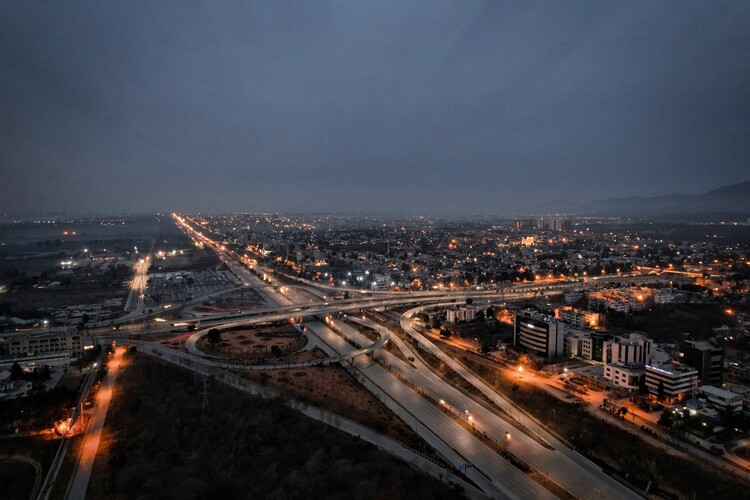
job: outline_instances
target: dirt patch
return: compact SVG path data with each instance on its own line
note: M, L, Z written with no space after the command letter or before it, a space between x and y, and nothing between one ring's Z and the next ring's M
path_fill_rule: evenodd
M211 344L209 336L203 337L198 343L199 349L208 354L224 358L256 361L261 359L270 361L275 360L286 362L286 357L304 348L308 340L306 336L298 331L289 322L281 322L273 324L239 330L221 331L220 335L221 341L215 344Z
M423 448L423 442L417 434L378 399L339 365L324 367L311 367L302 369L282 370L273 370L250 372L244 371L237 374L255 382L272 388L294 399L302 401L359 422L416 449Z

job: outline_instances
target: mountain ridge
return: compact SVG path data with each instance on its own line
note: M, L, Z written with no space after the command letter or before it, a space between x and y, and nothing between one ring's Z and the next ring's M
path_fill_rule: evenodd
M672 193L653 197L643 196L619 197L580 202L561 199L548 202L538 207L541 211L573 213L580 215L626 216L654 216L719 213L724 214L750 215L750 180L719 187L703 193L695 194Z

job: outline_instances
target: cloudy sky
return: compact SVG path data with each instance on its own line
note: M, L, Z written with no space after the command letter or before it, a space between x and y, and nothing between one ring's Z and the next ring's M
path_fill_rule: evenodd
M647 1L643 2L415 1L344 0L335 2L311 1L2 1L0 13L0 212L273 211L428 213L505 213L545 200L697 192L750 179L750 2Z

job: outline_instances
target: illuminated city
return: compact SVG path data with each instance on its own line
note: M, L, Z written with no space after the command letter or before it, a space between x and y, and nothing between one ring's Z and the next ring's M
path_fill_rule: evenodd
M652 499L745 498L750 490L750 179L748 175L750 9L739 1L712 5L580 5L441 2L313 2L89 4L77 1L66 7L10 2L0 7L0 39L9 50L0 58L4 138L0 138L4 195L0 201L0 499L221 498Z

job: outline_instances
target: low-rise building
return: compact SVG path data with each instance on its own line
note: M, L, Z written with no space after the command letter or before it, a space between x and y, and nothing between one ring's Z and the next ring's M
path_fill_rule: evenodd
M57 331L52 331L42 330L25 332L4 334L1 336L10 357L17 357L56 353L68 353L73 356L78 356L82 354L83 350L82 336L77 333L73 333L65 330Z
M612 337L610 334L599 331L575 329L571 328L565 330L564 351L564 355L571 357L579 357L585 359L603 362L604 342Z
M6 380L4 381L0 381L0 400L7 399L13 399L21 397L25 397L32 388L34 384L30 381L24 380Z
M669 401L680 401L691 397L698 386L698 371L688 367L680 365L667 365L659 366L645 365L645 382L648 389L651 394Z
M656 305L679 303L683 303L687 300L687 296L686 292L677 289L671 288L664 288L656 291L654 297L654 301Z
M637 365L630 365L618 363L608 364L604 366L604 377L614 386L623 388L629 391L635 391L639 389L641 381L645 374L645 365L641 364Z
M605 363L640 364L650 363L652 341L643 335L634 333L626 336L619 336L604 341L604 349L602 361Z
M568 306L555 308L555 318L579 328L597 328L602 322L601 314L597 312L585 310L581 310Z
M654 304L654 290L646 287L629 287L627 288L608 289L591 292L588 294L589 306L592 310L603 311L607 310L624 313L644 310L650 307Z
M743 399L741 395L723 389L708 385L700 386L700 393L707 401L711 405L719 411L730 411L733 413L737 413L741 411L743 406Z
M449 323L455 323L460 321L465 322L474 320L481 309L479 307L471 306L465 305L467 306L456 306L451 308L446 311L446 321Z

